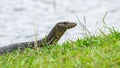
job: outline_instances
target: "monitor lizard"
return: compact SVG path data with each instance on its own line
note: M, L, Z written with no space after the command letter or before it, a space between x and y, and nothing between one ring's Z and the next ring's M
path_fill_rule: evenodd
M65 32L67 30L76 26L77 24L73 22L70 22L66 21L64 22L60 22L55 25L48 35L49 36L47 36L44 38L40 40L36 41L38 49L40 47L42 47L48 45L50 45L54 43L54 42L58 42L59 40ZM34 48L35 46L35 41L30 41L32 42L25 42L17 43L6 46L0 48L0 55L4 54L5 53L9 53L14 51L15 50L19 50L17 49L22 50L24 50L26 48Z

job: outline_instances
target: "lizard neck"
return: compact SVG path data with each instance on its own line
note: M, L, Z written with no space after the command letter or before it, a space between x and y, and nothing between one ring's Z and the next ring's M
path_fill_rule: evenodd
M38 41L38 44L42 42L42 43L46 43L47 45L52 44L56 42L58 42L59 38L60 39L67 29L62 29L57 27L57 24L50 32L48 35L49 36L47 36L41 40Z

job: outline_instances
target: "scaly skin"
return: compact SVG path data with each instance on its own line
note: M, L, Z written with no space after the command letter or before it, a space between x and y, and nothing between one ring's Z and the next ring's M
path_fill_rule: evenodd
M47 36L41 40L38 40L36 43L37 43L37 47L41 47L52 44L59 41L59 40L65 32L66 30L72 28L76 26L78 24L71 22L66 22L68 21L64 22L61 22L56 24L53 29L52 29L48 35L49 36ZM0 48L0 55L4 54L5 53L9 53L14 51L15 50L24 50L26 48L31 48L35 47L35 43L34 41L30 42L25 42L13 44L6 46Z

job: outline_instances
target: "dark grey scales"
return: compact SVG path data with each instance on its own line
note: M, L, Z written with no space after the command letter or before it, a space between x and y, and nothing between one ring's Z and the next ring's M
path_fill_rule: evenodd
M54 27L46 37L42 39L37 41L36 44L37 42L37 47L42 47L46 45L46 44L49 45L55 43L53 42L58 42L58 41L65 32L66 30L74 27L78 24L75 23L66 21L67 22L61 22L57 23ZM34 46L35 42L33 41L31 42L25 42L13 44L6 46L0 48L0 55L7 53L13 52L15 50L19 50L17 49L22 50L24 50L26 48L34 48Z

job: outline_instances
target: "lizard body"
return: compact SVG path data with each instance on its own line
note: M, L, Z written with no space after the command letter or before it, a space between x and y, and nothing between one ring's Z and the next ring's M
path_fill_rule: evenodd
M37 47L42 47L47 44L48 45L55 43L53 42L58 42L61 37L65 32L66 30L72 28L76 26L78 24L71 22L66 22L68 21L64 22L61 22L56 24L53 28L48 35L47 37L46 35L46 37L42 39L37 41ZM17 49L24 50L26 48L33 48L35 44L35 42L33 41L29 42L27 42L17 43L6 46L0 48L0 55L1 55L8 52L13 52L15 50L19 50Z

